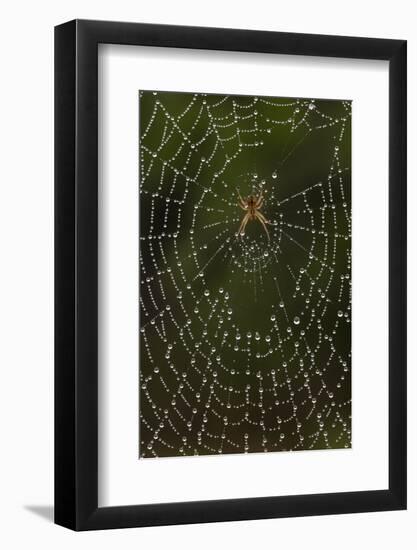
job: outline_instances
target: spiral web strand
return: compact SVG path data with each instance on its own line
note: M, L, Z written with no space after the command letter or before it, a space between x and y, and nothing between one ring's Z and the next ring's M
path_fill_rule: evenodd
M344 101L140 91L139 96L140 122L140 458L155 457L346 448L351 446L351 203L350 192L351 136L351 102ZM239 195L245 200L250 196L264 199L259 211L267 222L264 228L258 219L249 220L243 234L237 234L245 213L239 203Z

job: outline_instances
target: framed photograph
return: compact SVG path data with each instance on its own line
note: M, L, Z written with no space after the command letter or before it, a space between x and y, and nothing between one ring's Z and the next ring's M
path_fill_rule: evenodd
M406 508L406 41L394 40L76 20L55 28L55 255L56 261L55 400L55 523L76 530L84 530L393 510Z

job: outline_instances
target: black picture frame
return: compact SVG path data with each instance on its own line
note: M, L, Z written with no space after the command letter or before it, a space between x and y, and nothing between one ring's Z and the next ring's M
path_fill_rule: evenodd
M406 509L406 111L406 41L212 28L205 28L97 21L74 20L55 27L55 523L76 530L86 530L330 514ZM98 43L150 46L380 60L389 61L389 489L327 494L314 494L112 507L98 507L98 284Z

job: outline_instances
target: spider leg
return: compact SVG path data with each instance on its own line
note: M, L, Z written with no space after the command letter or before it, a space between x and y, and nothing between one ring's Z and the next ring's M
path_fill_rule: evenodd
M255 208L261 208L261 207L263 203L264 199L261 195L256 202L255 204Z
M243 220L242 227L240 233L243 236L245 232L245 229L247 224L250 219L250 215L251 214L247 213Z
M237 234L238 237L244 234L244 231L248 221L249 221L249 213L247 213L243 218Z
M256 213L258 217L262 219L262 221L266 224L273 225L270 221L269 222L261 212L257 211Z
M264 216L258 212L256 212L255 215L262 225L267 235L268 239L268 241L270 241L270 237L269 232L266 226L266 223L270 223L264 218Z
M260 207L262 204L264 199L263 198L263 189L262 189L260 194L255 203L255 208L260 208Z
M246 202L242 197L240 194L239 189L236 188L236 189L238 196L239 201L238 199L239 204L243 210L247 210L248 207Z

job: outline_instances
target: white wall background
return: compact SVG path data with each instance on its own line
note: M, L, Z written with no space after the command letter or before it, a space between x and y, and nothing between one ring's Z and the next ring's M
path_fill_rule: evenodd
M75 548L134 548L173 549L251 548L255 546L333 549L343 550L368 546L381 550L393 547L412 549L417 545L417 450L416 297L417 263L416 168L417 128L416 123L417 59L416 11L412 0L382 1L299 0L283 5L275 0L239 1L212 0L206 3L182 0L154 0L146 2L123 0L39 0L35 2L16 0L1 8L0 165L0 335L1 377L0 388L0 545L5 549L25 548L66 549ZM409 511L399 512L154 528L76 534L52 524L53 474L53 102L53 26L75 17L82 18L227 27L408 39L409 68L409 296Z

